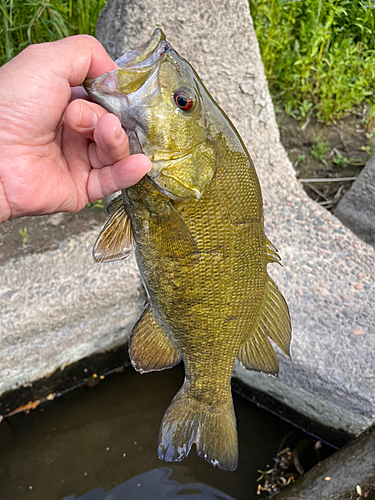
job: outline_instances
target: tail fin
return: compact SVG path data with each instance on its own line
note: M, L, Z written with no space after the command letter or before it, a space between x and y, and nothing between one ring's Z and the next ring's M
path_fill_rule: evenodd
M213 465L225 470L235 471L238 463L238 447L236 423L232 399L226 404L216 407L210 406L191 397L184 385L176 395L164 416L160 430L158 450L159 458L168 462L177 462L182 460L189 454L192 444L196 443L197 454Z

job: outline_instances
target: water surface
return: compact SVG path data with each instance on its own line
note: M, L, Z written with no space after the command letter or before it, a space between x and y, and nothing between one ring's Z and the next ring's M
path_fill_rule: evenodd
M256 494L258 470L270 466L284 437L295 428L241 397L234 394L234 400L239 438L239 466L235 472L228 472L215 468L196 456L194 446L188 458L179 463L169 464L160 461L157 456L157 439L160 424L164 413L183 381L183 369L181 364L171 370L140 375L131 368L106 378L94 387L83 387L39 407L28 415L20 414L4 420L0 425L0 500L152 500L156 499L217 500L254 500L260 498Z

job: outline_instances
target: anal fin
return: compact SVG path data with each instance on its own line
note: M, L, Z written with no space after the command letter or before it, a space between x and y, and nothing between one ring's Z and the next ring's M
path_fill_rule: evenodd
M265 289L264 299L256 322L253 329L249 334L247 338L239 348L238 357L241 364L246 368L252 370L261 371L272 375L277 376L279 368L277 358L267 337L271 338L287 357L290 357L291 326L288 308L284 298L279 291L272 279L269 276Z
M148 306L134 327L131 336L129 348L129 353L132 364L136 370L142 373L161 370L175 366L181 359L181 354L179 349L156 321L151 310L150 306Z

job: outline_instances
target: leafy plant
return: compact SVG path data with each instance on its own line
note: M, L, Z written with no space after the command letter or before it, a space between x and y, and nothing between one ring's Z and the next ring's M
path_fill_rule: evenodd
M346 168L348 164L348 160L342 155L341 154L337 154L332 158L332 162L342 167L342 168Z
M370 0L250 0L250 7L271 92L275 96L282 96L282 101L289 115L292 110L298 110L302 117L313 108L318 119L326 123L349 113L355 107L369 102L372 110L375 93L375 12L374 3ZM368 119L373 121L374 113ZM307 102L313 106L307 107Z
M327 154L329 150L327 146L327 141L321 141L315 140L315 144L311 147L310 152L312 156L316 159L320 161L323 161L326 157Z
M365 166L368 160L368 158L360 158L353 156L349 159L340 154L336 154L332 159L332 162L342 167L343 168L345 168L349 165L360 167Z
M305 119L311 112L313 108L313 103L306 100L305 99L299 107L300 117L303 119Z
M27 228L26 228L18 230L20 235L21 235L22 239L22 245L25 246L29 243L29 238L30 240L29 234L27 232Z
M293 107L290 102L286 101L282 104L284 104L284 107L286 114L296 119L297 119L298 115L298 111L295 109Z

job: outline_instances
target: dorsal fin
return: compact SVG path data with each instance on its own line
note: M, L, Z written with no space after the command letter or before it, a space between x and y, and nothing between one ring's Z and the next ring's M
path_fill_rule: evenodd
M108 215L111 216L124 204L122 194L119 195L111 199L107 206L106 204L105 210Z
M275 375L278 373L278 363L274 352L271 345L268 340L267 336L272 339L287 357L290 357L291 325L289 311L285 300L272 280L269 276L266 284L263 303L260 308L258 317L253 329L246 340L240 347L238 355L238 359L246 368L261 371Z
M175 366L181 359L181 354L179 349L156 321L149 305L133 328L129 346L129 353L132 364L136 370L142 373L161 370Z
M278 253L278 251L271 241L266 237L265 236L266 246L267 263L271 263L275 262L282 266L281 258L280 257Z
M93 248L93 257L96 262L108 262L125 259L131 255L135 247L135 243L133 238L130 220L127 215L123 203L112 215L104 226L97 239Z
M158 242L162 250L163 255L169 256L175 258L186 258L195 263L199 258L199 252L195 242L191 235L189 230L184 221L170 202L168 202L162 212L157 214L150 214L150 223L149 221L150 236L153 240Z

